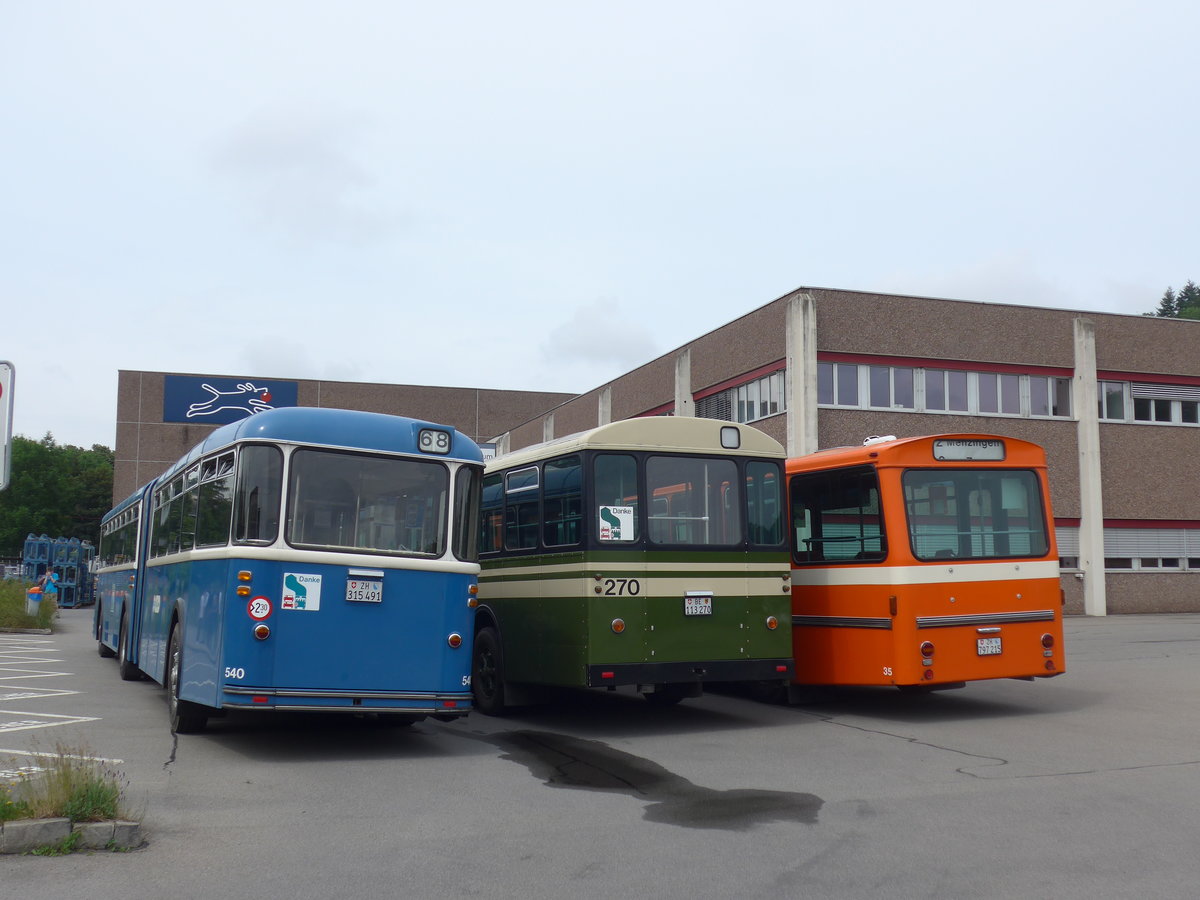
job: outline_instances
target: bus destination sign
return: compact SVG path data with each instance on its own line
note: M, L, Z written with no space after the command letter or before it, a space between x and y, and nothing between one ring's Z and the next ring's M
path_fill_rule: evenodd
M1006 455L1004 441L993 439L938 439L933 442L933 455L937 461L1003 461Z

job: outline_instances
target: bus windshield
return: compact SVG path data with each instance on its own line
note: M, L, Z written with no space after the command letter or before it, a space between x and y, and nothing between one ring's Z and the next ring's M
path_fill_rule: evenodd
M902 475L911 547L918 559L980 559L1045 556L1050 546L1038 480L1034 472L1026 470L962 469L907 470Z
M378 552L441 556L446 548L448 480L448 468L437 462L300 448L292 455L287 518L287 539L290 544Z

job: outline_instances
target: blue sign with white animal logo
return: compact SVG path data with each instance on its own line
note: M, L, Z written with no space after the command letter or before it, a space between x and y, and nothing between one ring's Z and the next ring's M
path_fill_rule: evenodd
M202 376L166 375L164 387L163 422L191 422L216 425L228 424L269 409L298 406L298 382L269 379Z

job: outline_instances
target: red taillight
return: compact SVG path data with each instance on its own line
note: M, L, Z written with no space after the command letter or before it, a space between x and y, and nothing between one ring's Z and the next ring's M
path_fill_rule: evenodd
M442 706L445 708L457 708L457 701L450 700L442 701Z
M788 671L788 667L785 665L776 665L776 671L781 673L785 673Z
M770 630L776 630L778 626L778 619L773 615L766 618L766 627Z
M923 676L925 680L932 680L934 677L934 673L932 669L926 669Z
M252 697L252 702L259 704L265 704L269 702L269 697L257 695Z
M461 635L457 633L452 633L447 637L447 642L450 647L457 650L463 644L463 639Z
M253 632L255 638L259 640L265 640L270 634L270 628L264 623L260 623L254 627Z
M621 634L625 629L625 622L620 618L615 618L611 623L611 630L617 634Z
M929 659L933 657L935 651L934 644L929 641L925 641L920 646L920 653L924 658Z
M601 673L601 678L604 679L610 679L610 680L615 678L615 673L611 671L605 671Z
M1055 640L1053 634L1046 633L1041 636L1041 645L1046 649L1052 649L1055 644Z

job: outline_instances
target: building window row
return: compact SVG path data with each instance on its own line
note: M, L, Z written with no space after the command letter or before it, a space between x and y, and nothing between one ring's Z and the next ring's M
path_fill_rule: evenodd
M1098 385L1098 398L1099 416L1102 421L1117 422L1139 422L1182 425L1200 425L1200 387L1117 381L1101 381Z
M699 417L746 423L781 414L787 411L786 382L785 373L781 370L732 388L727 389L697 400L695 404L695 415Z
M1071 418L1071 379L1066 377L929 368L822 362L818 364L818 404L827 406L921 412L937 412L983 415Z
M1200 572L1200 528L1128 528L1110 527L1104 529L1104 570L1115 572ZM1070 526L1055 527L1060 557L1060 567L1066 571L1079 568L1079 528Z

